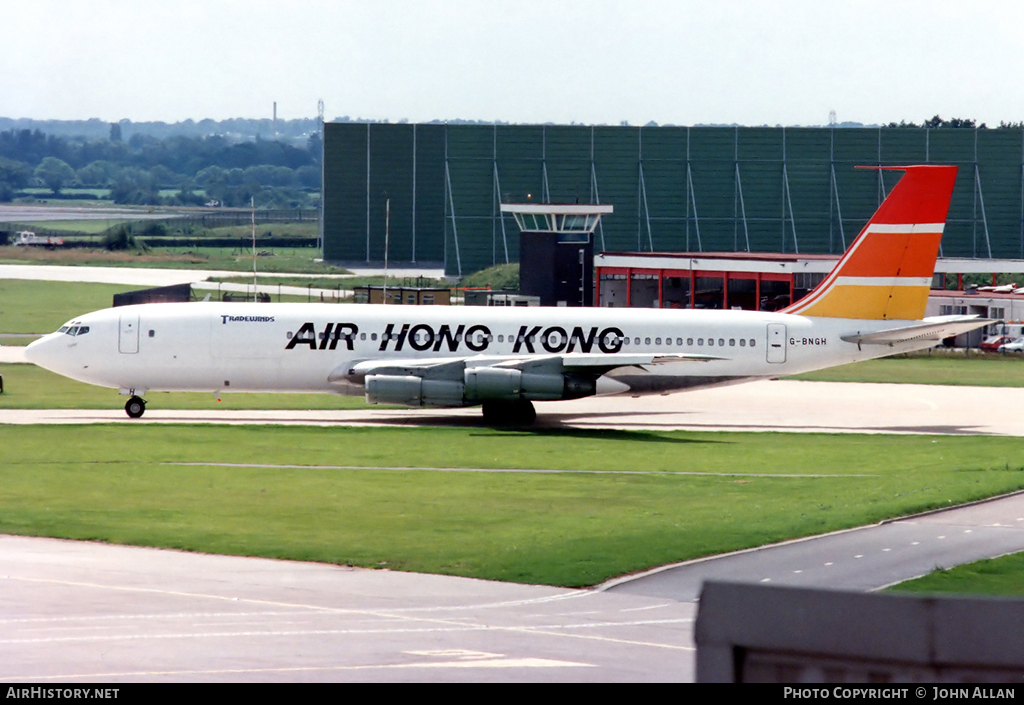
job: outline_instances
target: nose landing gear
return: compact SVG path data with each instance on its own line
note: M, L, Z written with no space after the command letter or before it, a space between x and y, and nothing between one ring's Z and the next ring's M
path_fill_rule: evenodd
M130 418L139 418L143 416L146 404L145 400L137 396L132 396L125 405L125 411Z

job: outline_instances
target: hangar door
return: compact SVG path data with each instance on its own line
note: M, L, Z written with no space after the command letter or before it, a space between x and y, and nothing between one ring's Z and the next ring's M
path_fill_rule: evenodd
M787 351L786 348L786 326L783 324L769 324L767 327L767 363L785 363Z
M119 342L119 353L134 354L139 352L139 315L126 314L120 317Z

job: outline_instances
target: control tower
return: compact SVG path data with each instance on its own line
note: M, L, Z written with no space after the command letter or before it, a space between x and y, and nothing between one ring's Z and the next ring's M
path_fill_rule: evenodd
M504 204L500 206L502 213L511 213L521 231L520 244L520 293L529 296L539 296L542 306L594 306L594 256L592 235L603 215L613 213L612 205L546 204L526 203L522 204Z

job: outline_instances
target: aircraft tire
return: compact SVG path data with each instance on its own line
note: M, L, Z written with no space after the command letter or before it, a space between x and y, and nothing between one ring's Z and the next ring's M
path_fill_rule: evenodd
M514 402L494 401L485 401L482 406L484 420L490 425L499 426L530 426L536 419L536 412L531 400L519 400Z
M139 397L135 396L132 396L125 405L125 411L130 418L138 418L142 417L145 411L145 401Z

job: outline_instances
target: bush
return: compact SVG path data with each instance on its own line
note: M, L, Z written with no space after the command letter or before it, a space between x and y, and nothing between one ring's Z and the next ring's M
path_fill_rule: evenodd
M157 221L149 221L143 227L141 231L141 235L149 237L161 237L169 235L167 227L163 222Z
M493 290L502 290L519 291L519 266L517 262L504 265L498 265L475 273L465 277L459 282L459 286L470 288L488 286Z
M107 232L102 238L101 243L104 248L109 251L124 251L128 250L141 251L146 251L150 248L141 240L137 239L131 229L126 224Z

